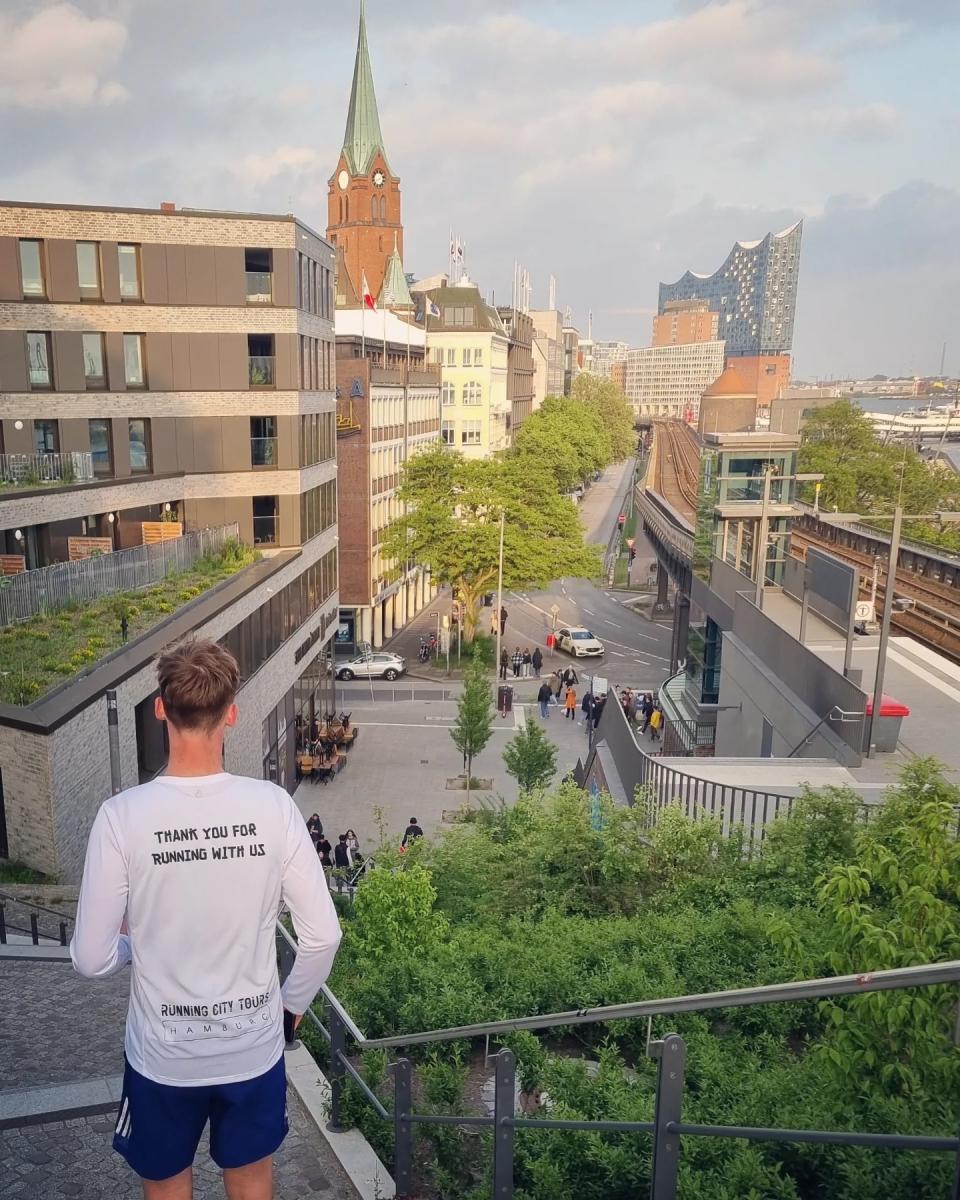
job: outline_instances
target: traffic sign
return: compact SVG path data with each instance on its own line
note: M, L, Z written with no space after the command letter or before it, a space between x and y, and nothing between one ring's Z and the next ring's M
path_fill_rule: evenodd
M551 614L558 615L560 611L560 607L555 602L550 609Z
M856 621L874 622L875 618L874 605L872 601L860 601L856 603L855 616Z

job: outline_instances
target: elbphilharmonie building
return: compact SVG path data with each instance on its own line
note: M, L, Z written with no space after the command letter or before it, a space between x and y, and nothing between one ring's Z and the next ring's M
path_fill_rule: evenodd
M790 354L796 303L802 220L787 229L753 242L737 242L721 267L711 275L702 275L689 271L673 284L660 283L658 312L663 314L671 302L697 300L705 302L719 316L717 337L725 342L726 358Z

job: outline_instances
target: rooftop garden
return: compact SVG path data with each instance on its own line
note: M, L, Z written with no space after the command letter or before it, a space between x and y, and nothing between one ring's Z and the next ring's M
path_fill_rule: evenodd
M67 678L87 668L124 644L141 636L189 602L256 561L259 553L236 541L228 541L220 552L200 558L186 571L171 574L160 583L139 591L124 591L89 602L80 602L0 630L0 702L27 706Z

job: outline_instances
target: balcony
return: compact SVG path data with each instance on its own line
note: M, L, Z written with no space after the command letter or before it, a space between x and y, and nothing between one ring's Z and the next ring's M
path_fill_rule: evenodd
M278 519L276 515L253 516L253 539L254 545L273 545L277 544Z
M249 270L246 273L246 304L273 304L272 285L272 272L253 271Z
M76 452L25 454L0 454L0 486L9 485L19 488L27 488L49 484L68 484L93 481L95 477L91 452Z
M278 461L277 437L251 437L251 467L256 468L276 468Z
M275 372L275 357L271 355L249 355L248 360L248 371L249 387L254 388L274 388Z

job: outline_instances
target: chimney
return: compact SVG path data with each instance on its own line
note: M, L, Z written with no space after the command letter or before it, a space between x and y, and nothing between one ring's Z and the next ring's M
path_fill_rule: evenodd
M173 202L165 201L160 203L160 211L163 213L172 213L176 211L176 204Z

